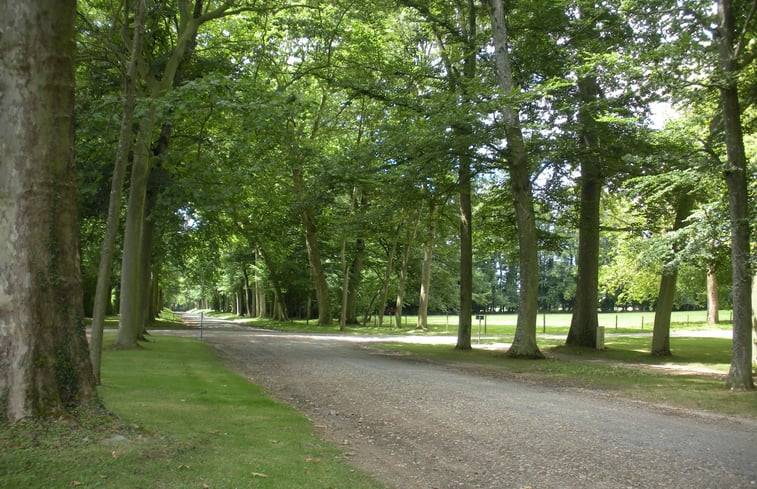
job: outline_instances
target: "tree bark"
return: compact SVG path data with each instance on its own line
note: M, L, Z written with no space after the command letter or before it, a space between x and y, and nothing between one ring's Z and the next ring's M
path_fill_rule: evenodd
M519 249L520 281L518 314L515 336L511 347L508 351L508 356L528 358L542 358L543 354L539 351L536 341L536 320L538 309L538 245L530 175L518 110L512 106L506 104L502 109L509 155L506 165L510 174L510 185L513 193ZM508 35L505 23L503 0L489 0L489 7L493 36L498 85L502 93L507 96L515 91L511 62L508 49Z
M119 223L119 211L121 207L121 197L133 135L132 125L136 100L136 90L137 62L141 48L144 27L145 5L144 0L137 0L135 7L133 34L129 61L124 80L124 97L122 118L110 193L105 235L102 244L93 309L93 315L90 345L90 357L96 382L100 384L100 373L104 323L107 307L110 301L111 287L111 275L115 246ZM128 22L128 12L124 17L124 27Z
M754 390L752 366L751 284L750 260L750 227L746 159L743 138L737 80L738 76L738 68L734 48L735 25L731 0L718 0L718 13L720 20L718 28L718 76L720 87L720 99L723 118L728 168L725 172L725 178L729 192L729 206L731 230L732 287L733 293L733 340L731 365L725 386L733 390Z
M84 331L82 288L78 251L78 236L74 158L74 40L75 2L70 0L40 0L35 2L6 0L0 22L2 41L0 60L0 144L3 152L0 161L0 332L0 416L13 422L24 418L59 416L79 406L87 406L96 403L95 383Z
M707 324L719 324L719 308L718 285L715 264L709 261L706 266L707 305Z
M663 268L655 311L651 352L652 356L670 356L670 328L671 316L675 295L678 270L677 266L671 269ZM691 195L685 193L680 196L676 206L676 212L673 230L680 230L684 225L684 221L690 216L694 201ZM677 252L675 245L672 252Z

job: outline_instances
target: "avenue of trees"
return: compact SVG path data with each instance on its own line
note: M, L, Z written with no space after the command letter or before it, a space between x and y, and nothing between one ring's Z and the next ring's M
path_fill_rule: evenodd
M35 7L45 14L70 20L53 39L48 24L26 26L30 36L5 37L23 26L25 1L3 2L2 86L31 90L31 95L2 90L0 124L3 155L0 170L0 268L0 399L9 418L45 412L43 396L26 392L41 406L18 408L16 380L56 377L59 406L91 401L99 370L104 317L119 312L118 348L135 348L161 307L209 307L276 320L311 318L318 323L397 325L408 311L418 316L417 328L425 328L428 313L459 313L458 349L471 348L471 315L481 311L518 313L511 357L540 358L535 324L538 311L572 311L568 344L595 346L598 311L632 308L656 311L651 352L669 356L670 312L676 308L708 308L713 323L719 307L733 307L733 359L727 387L753 389L752 277L757 117L757 0L363 0L79 0L78 4L46 0ZM81 309L93 318L90 373L82 363ZM676 119L663 126L656 118L664 109L676 111ZM68 206L74 197L74 155L79 219ZM43 361L16 358L20 351L34 351ZM61 378L60 363L77 381ZM55 92L39 81L53 76ZM21 58L39 70L29 73ZM43 363L59 374L38 370Z

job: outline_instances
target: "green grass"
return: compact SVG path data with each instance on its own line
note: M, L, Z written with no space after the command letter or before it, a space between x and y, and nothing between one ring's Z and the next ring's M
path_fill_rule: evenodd
M52 423L27 423L0 426L0 488L152 488L156 489L311 488L343 488L378 489L382 486L344 463L344 454L333 445L321 440L310 422L291 408L264 395L258 387L224 368L206 345L195 340L157 336L140 351L106 351L102 371L104 381L100 394L105 404L115 415L104 412L84 415L77 420L62 420Z
M273 321L266 319L250 319L231 314L205 310L205 315L252 326L291 331L332 333L339 332L349 334L419 334L415 327L417 316L403 316L401 328L395 327L394 318L385 315L383 327L379 328L375 317L365 326L347 325L344 331L340 331L337 323L327 326L319 326L316 320ZM599 325L605 327L607 333L651 333L655 312L622 312L620 313L602 313L598 315ZM720 312L721 321L719 325L706 324L706 311L677 311L672 313L670 330L731 329L730 312L725 310ZM477 336L480 328L482 334L490 336L514 336L517 314L487 314L483 320L472 319L473 336ZM567 335L571 319L571 313L548 313L537 315L537 333L552 335ZM421 334L434 335L457 335L458 315L435 315L428 318L429 329Z
M407 353L459 369L469 369L480 373L548 385L577 387L606 392L618 396L664 403L675 407L704 410L716 413L757 418L757 392L731 392L725 388L724 377L730 365L730 340L715 338L671 338L671 346L674 356L665 358L652 357L649 353L650 338L626 337L614 337L605 342L607 349L600 351L589 349L564 347L562 340L546 339L538 341L541 348L548 358L544 360L524 360L508 358L504 350L475 349L471 351L458 351L447 345L412 344L391 342L378 345L381 349ZM689 368L698 366L718 371L723 374L692 374L675 368Z

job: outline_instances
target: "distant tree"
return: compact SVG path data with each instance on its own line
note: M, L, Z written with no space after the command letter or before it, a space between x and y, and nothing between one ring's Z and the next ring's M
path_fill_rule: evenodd
M3 149L0 170L0 294L3 304L0 311L0 416L13 421L24 418L57 416L74 408L96 402L95 385L84 331L81 276L79 267L73 139L73 86L75 1L43 0L32 2L13 0L0 3L0 30L2 37L0 48L0 145Z

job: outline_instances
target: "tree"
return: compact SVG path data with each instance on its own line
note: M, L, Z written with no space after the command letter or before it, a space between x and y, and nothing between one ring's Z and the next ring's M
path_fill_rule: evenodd
M719 24L716 31L716 39L718 47L718 61L716 76L720 97L727 161L727 167L724 173L729 192L729 203L731 227L731 248L733 295L733 344L731 365L726 383L729 388L736 390L754 389L752 362L751 291L749 197L747 182L748 178L742 128L738 86L738 76L741 68L739 59L745 46L747 27L757 9L757 0L753 0L748 14L744 17L743 34L739 36L735 22L734 6L730 0L718 0Z
M674 302L678 272L678 264L664 264L663 268L655 310L651 354L655 356L670 356L670 320ZM673 226L673 232L680 230L684 225L690 214L694 203L693 197L685 190L680 190L676 192L679 196L675 208L675 220ZM680 247L674 243L670 248L671 252L675 253Z
M99 384L105 313L110 299L111 286L110 282L114 251L117 237L122 192L133 134L132 127L136 102L136 89L137 63L142 44L143 24L146 8L144 0L138 0L135 6L133 33L129 59L124 78L123 112L110 193L105 234L103 239L93 309L90 354L95 380ZM125 17L129 17L130 12L125 12ZM124 31L128 24L125 20Z
M137 346L137 341L144 328L143 290L145 282L144 271L144 260L152 250L143 248L143 244L150 242L151 236L145 236L145 227L147 196L153 159L153 140L156 129L160 128L160 135L156 146L162 153L170 136L170 126L160 123L164 115L157 102L174 88L180 68L193 53L199 28L207 22L234 13L229 2L211 2L205 3L201 0L179 0L176 31L169 34L158 32L162 15L176 15L172 12L160 10L169 7L157 5L151 15L155 27L151 37L153 44L146 46L144 51L150 51L148 56L138 61L141 81L147 86L148 104L139 122L133 153L124 237L122 264L119 330L116 345L121 348L133 348Z
M71 1L41 0L37 2L7 1L0 5L0 30L3 40L0 56L0 84L4 88L0 103L0 144L4 148L0 164L0 226L0 295L3 299L0 316L0 415L13 421L28 417L58 416L71 409L96 403L95 387L84 330L81 279L79 268L73 145L73 84L75 2Z
M536 228L531 181L531 174L519 118L519 112L510 99L518 92L513 80L513 71L509 51L508 31L505 21L503 0L490 0L489 5L497 73L497 82L504 99L502 110L502 120L507 142L506 166L508 170L515 211L519 251L520 287L516 333L508 355L515 357L538 358L543 357L536 343L536 318L538 310L538 261Z

